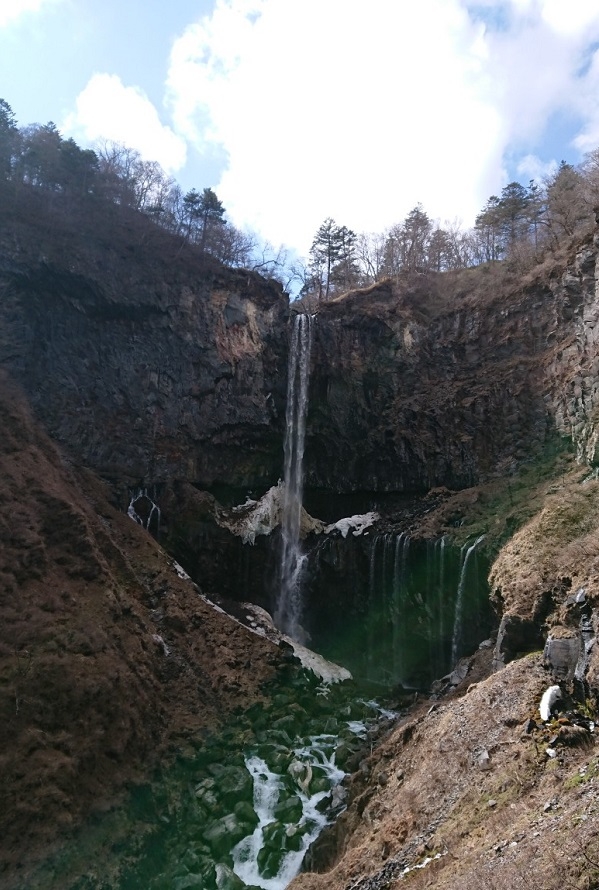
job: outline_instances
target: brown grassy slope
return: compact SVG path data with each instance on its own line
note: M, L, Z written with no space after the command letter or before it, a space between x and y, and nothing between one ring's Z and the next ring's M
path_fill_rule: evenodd
M513 661L488 677L472 670L453 696L420 704L351 780L356 798L336 829L338 844L336 865L322 875L304 875L292 883L293 890L386 890L398 887L473 890L535 887L541 890L588 890L599 886L599 732L588 734L569 724L567 716L542 726L538 711L541 694L555 679L543 666L540 652ZM499 612L537 621L542 635L569 635L578 631L581 605L572 604L573 595L584 589L584 608L590 612L596 635L599 589L599 483L584 469L569 467L566 460L557 462L554 479L534 474L530 480L511 480L515 491L501 494L485 487L451 496L438 509L432 528L437 531L452 515L462 514L469 534L490 528L495 512L499 525L497 540L503 539L507 520L522 521L521 526L502 548L491 571L492 592ZM590 687L589 712L596 711L599 688L599 654L596 643L590 653L587 680ZM491 650L480 650L474 663L490 662ZM533 516L526 518L526 503ZM565 701L564 712L573 705Z
M215 724L235 708L255 700L261 683L270 676L274 647L212 609L189 582L178 577L169 560L146 531L110 505L105 487L93 475L74 471L32 420L19 392L3 375L0 379L0 739L0 884L23 862L30 862L59 834L77 825L92 810L105 808L125 785L147 774L167 751L184 745L187 738Z
M577 474L572 474L548 496L539 512L514 535L501 551L491 573L491 586L501 594L503 609L527 617L533 617L538 599L552 592L555 608L560 609L565 594L584 588L588 601L599 600L599 482L580 469Z
M289 886L294 890L385 890L432 887L450 890L477 890L481 888L533 887L554 890L564 887L598 886L584 882L595 872L584 856L596 857L596 829L599 822L599 759L596 740L586 747L570 747L558 743L556 759L544 753L561 728L555 721L549 728L527 731L529 719L538 716L538 702L550 679L541 666L541 656L532 655L509 664L506 668L471 686L462 697L422 705L401 723L361 769L369 774L368 784L343 817L338 833L347 837L338 863L326 873L301 875ZM402 874L404 869L423 864L427 858L433 859L425 867ZM357 775L353 781L360 784L364 779Z

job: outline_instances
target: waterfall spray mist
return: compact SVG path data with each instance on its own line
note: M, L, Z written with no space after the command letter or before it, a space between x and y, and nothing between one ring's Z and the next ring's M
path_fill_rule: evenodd
M301 596L301 578L305 560L300 543L300 532L303 488L303 460L308 399L311 339L311 316L299 313L294 319L289 357L285 440L284 449L284 490L281 521L282 539L279 598L275 612L275 623L281 630L300 642L302 605Z

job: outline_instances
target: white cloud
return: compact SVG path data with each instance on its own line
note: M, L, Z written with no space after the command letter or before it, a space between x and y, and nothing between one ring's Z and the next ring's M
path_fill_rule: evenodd
M40 11L43 6L48 6L60 0L0 0L0 29L12 24L28 13L36 13Z
M542 16L545 22L556 32L563 35L578 36L583 34L590 28L596 27L599 20L599 10L596 0L553 0L542 0Z
M593 41L599 38L599 7L594 0L569 0L567 7L562 0L510 0L512 8L508 27L494 32L489 29L486 39L489 51L488 72L496 88L487 95L505 123L508 137L506 148L530 147L542 134L553 114L565 111L570 112L577 107L577 94L584 90L585 74L581 72ZM577 111L583 122L593 116L598 101L590 96L587 104L578 103ZM495 7L504 5L495 1Z
M518 174L527 185L527 180L534 180L539 184L545 179L550 177L555 174L558 168L558 163L554 160L547 162L542 161L537 155L531 154L527 154L518 162L517 169Z
M532 155L551 115L569 106L576 88L588 83L586 108L581 101L578 107L591 136L599 122L599 106L591 91L595 74L579 72L591 41L599 37L599 9L595 0L569 0L565 15L563 0L421 0L416 4L371 0L366 7L340 0L218 0L212 15L189 27L172 48L168 88L175 126L202 151L214 142L227 152L228 165L216 190L236 223L253 225L274 242L284 240L305 252L319 223L328 215L357 230L379 230L401 219L419 201L432 217L472 220L489 196L505 184L504 159L508 150ZM486 13L475 18L473 8Z
M580 86L573 98L573 102L586 119L583 127L575 140L575 145L580 151L585 152L595 149L599 144L599 49L593 56Z
M158 161L168 173L176 172L186 163L186 142L175 134L171 128L162 124L156 109L149 99L139 88L125 86L117 75L94 74L76 100L76 109L63 123L61 129L87 142L103 139L122 143L139 151L146 160Z

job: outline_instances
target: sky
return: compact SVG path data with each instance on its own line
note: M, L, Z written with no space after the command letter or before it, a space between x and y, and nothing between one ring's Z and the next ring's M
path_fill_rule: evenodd
M434 220L470 226L488 199L514 178L524 184L551 174L562 159L574 164L599 145L599 0L361 0L79 0L0 0L0 96L10 104L20 126L53 121L65 137L72 137L84 148L111 139L136 149L148 160L155 160L187 190L212 187L225 206L230 222L306 256L317 228L327 216L357 232L379 232L401 221L418 202Z

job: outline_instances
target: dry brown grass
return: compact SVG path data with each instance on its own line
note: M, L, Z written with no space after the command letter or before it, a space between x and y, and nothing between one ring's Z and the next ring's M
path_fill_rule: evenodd
M599 568L599 483L594 480L583 483L579 471L572 474L556 492L547 496L543 508L503 547L490 573L490 582L493 589L500 590L504 609L514 611L522 615L532 615L538 598L546 592L575 590L583 585L591 597L596 591Z
M325 874L300 876L291 886L297 890L389 890L437 888L448 890L590 890L598 885L596 825L599 814L595 768L597 753L588 749L560 747L558 758L550 759L545 753L549 734L542 730L524 731L529 717L536 715L540 695L548 680L538 655L530 655L475 685L464 696L439 702L435 710L427 710L426 702L410 719L416 730L409 735L399 726L373 757L373 776L382 768L390 775L389 783L377 789L360 815L349 819L354 831L338 864ZM482 748L490 754L490 769L482 770L477 761ZM423 868L400 874L406 864L412 868L439 854ZM394 778L401 769L401 782Z

